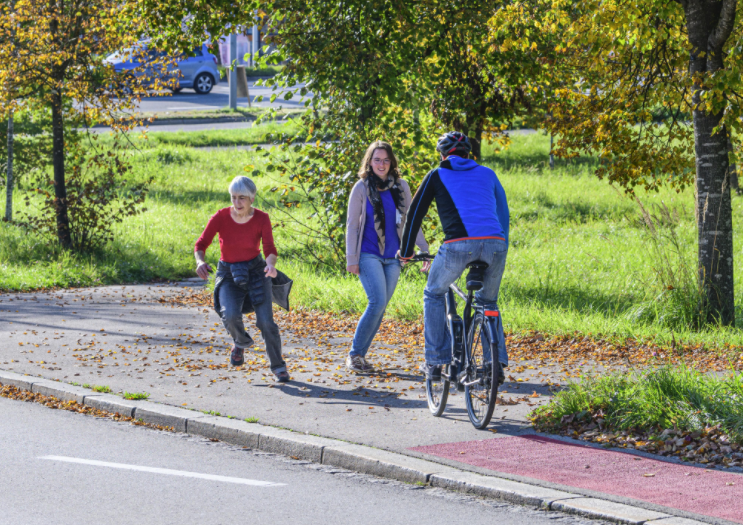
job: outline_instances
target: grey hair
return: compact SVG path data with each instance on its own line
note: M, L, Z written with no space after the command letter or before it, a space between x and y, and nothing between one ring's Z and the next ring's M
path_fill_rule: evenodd
M257 192L257 188L254 182L250 178L243 176L236 176L229 185L229 194L246 195L253 199L255 198Z

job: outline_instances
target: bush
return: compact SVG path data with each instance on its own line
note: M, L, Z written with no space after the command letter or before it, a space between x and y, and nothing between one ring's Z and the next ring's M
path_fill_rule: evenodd
M72 241L72 250L80 252L89 252L100 248L113 239L113 228L116 223L122 222L124 218L142 213L146 210L140 206L145 200L149 185L153 178L129 185L122 175L128 172L129 166L122 159L115 145L113 149L93 154L86 157L79 153L70 157L66 187L70 234ZM57 201L54 194L54 182L50 179L44 187L34 189L25 198L26 207L32 207L31 195L36 194L43 198L37 214L24 213L18 222L21 226L56 240L58 228L56 220Z
M584 418L589 420L598 414L603 421L604 428L615 430L635 430L648 432L674 428L685 431L694 431L717 425L736 441L743 443L743 374L734 374L723 378L704 374L688 368L665 367L629 374L621 373L592 377L568 385L567 389L557 393L550 403L535 410L531 416L537 428L554 431L576 419Z

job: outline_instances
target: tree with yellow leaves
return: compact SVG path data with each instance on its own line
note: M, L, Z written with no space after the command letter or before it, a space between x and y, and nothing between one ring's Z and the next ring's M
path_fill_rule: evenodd
M585 152L599 156L598 174L632 192L637 186L653 189L664 183L680 188L693 183L696 189L699 282L703 297L699 309L704 321L729 325L735 324L733 277L733 241L728 142L731 133L741 131L743 111L743 23L737 15L737 0L522 0L498 13L491 22L495 33L510 26L536 26L556 36L547 52L556 54L551 83L555 90L546 127L560 138L554 152L567 158Z
M66 178L66 132L73 125L86 126L98 123L109 125L116 130L128 129L137 124L136 119L123 119L123 115L135 108L135 103L145 91L145 86L154 80L156 90L161 80L130 76L122 78L104 61L110 52L134 47L142 32L136 18L121 18L120 13L125 4L118 0L16 0L0 4L0 115L6 117L24 106L46 107L51 115L52 155L54 194L53 206L56 217L56 234L61 245L68 249L72 247Z

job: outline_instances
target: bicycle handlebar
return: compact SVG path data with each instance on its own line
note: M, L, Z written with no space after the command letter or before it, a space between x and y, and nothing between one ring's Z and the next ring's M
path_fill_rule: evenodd
M414 256L406 260L406 262L419 262L432 261L436 256L426 252L417 252ZM399 255L395 256L400 259Z

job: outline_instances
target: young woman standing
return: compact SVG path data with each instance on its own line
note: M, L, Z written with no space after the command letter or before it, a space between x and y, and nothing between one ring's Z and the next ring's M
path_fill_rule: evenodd
M361 163L358 174L360 179L352 189L348 205L346 236L347 271L358 275L369 301L357 327L350 352L346 360L348 370L359 372L370 372L374 369L364 358L380 326L386 307L394 293L401 269L400 261L394 257L400 246L400 238L412 198L409 186L400 176L397 160L390 144L377 140L369 146ZM419 229L415 244L424 251L428 251L428 244ZM428 263L421 270L428 270Z

